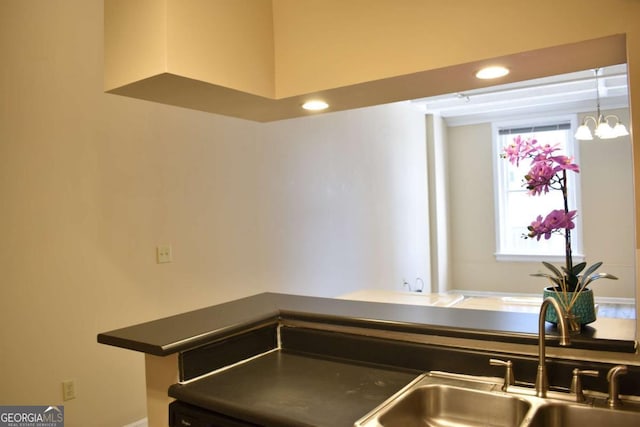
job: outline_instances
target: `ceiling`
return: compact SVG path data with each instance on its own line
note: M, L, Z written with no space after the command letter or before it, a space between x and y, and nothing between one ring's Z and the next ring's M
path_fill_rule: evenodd
M412 102L427 113L441 115L450 127L485 122L497 117L517 119L521 116L530 117L543 114L592 112L596 110L596 96L599 91L601 110L628 108L627 64L603 67L598 70L598 91L596 91L595 70L589 70L482 88L419 99Z

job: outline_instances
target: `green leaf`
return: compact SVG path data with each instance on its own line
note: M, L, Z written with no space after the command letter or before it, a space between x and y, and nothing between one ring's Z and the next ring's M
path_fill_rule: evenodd
M585 275L589 275L597 270L603 263L600 261L599 261L590 266L585 273Z
M583 275L581 279L581 284L583 284L583 287L586 286L585 280L587 280L591 275L593 273L603 264L600 261L595 263L588 268Z
M554 273L558 279L562 280L563 276L564 276L560 270L556 267L550 263L543 261L542 264Z
M579 275L582 270L587 266L586 262L582 262L573 266L572 270L572 274L576 275L575 276Z
M597 273L599 274L594 274L588 277L586 283L582 286L585 287L590 283L596 280L603 278L605 278L613 280L617 280L619 278L611 274L605 273Z

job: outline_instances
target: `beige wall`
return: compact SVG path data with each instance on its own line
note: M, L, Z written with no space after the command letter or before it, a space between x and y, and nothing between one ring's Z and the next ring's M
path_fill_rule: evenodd
M105 2L105 22L109 22L105 46L105 88L110 89L140 79L168 72L181 75L195 80L214 82L219 85L266 97L274 97L274 38L271 0L135 0L110 0Z
M596 0L540 0L535 2L520 0L489 0L479 5L476 0L462 0L447 2L432 0L273 0L275 41L276 87L279 96L287 96L395 76L430 70L537 49L588 40L615 34L638 33L637 22L640 6L635 0L610 0L605 7ZM567 63L571 64L572 58L566 58Z
M262 96L272 97L274 93L274 38L271 0L162 0L167 2L167 70L191 78L203 81L212 81L223 86L241 90ZM244 82L241 86L236 86L238 81Z
M583 242L585 255L590 262L601 260L604 264L600 271L609 272L619 277L619 281L602 280L594 283L592 287L597 295L628 297L632 298L636 295L635 286L637 280L634 250L636 242L635 237L635 201L632 195L634 191L633 182L633 172L632 149L629 136L592 144L585 142L580 143L580 157L582 192L582 203L581 212L584 233ZM620 117L625 124L629 122L628 110L608 110Z
M62 404L61 380L74 379L78 398L64 403L68 427L120 426L145 417L144 355L95 343L97 333L268 290L330 296L364 287L400 286L402 277L426 276L426 184L415 177L425 177L424 122L422 115L404 103L265 125L110 95L103 93L102 44L102 2L97 0L39 1L0 1L0 191L2 197L0 260L0 404ZM155 245L173 244L173 264L155 264ZM406 181L419 182L412 189Z
M541 271L540 262L514 262L496 261L494 254L496 249L494 211L493 165L491 123L448 128L451 219L452 288L459 289L511 292L538 293L541 286L540 278L530 277L530 273ZM634 201L629 195L633 193L631 147L629 137L612 140L580 142L580 156L582 205L578 211L584 225L581 234L586 261L590 264L597 261L604 261L604 266L599 270L619 276L619 281L602 280L594 283L592 287L597 296L635 298ZM607 113L617 114L624 122L628 124L628 110L608 110ZM513 277L518 277L518 282L514 284ZM471 214L469 206L474 206Z

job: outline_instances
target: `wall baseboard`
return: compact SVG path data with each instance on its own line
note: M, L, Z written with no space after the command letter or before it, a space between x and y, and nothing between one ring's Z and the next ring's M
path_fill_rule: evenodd
M123 426L124 427L148 427L148 422L147 418L145 418Z

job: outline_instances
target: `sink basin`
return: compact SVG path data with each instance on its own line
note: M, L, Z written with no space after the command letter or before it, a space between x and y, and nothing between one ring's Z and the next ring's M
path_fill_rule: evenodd
M403 395L384 411L377 416L377 425L387 427L449 426L471 427L476 426L517 426L523 421L531 405L528 401L510 395L493 393L486 391L467 389L446 385L425 385L414 389Z
M572 427L576 426L581 427L593 425L594 426L621 427L626 426L636 426L640 425L640 413L620 410L616 410L559 404L548 404L540 407L536 410L528 426L531 427Z
M609 409L604 398L595 398L588 404L575 404L575 396L565 393L555 392L547 398L540 398L535 395L532 388L511 386L508 393L500 391L501 379L481 377L439 372L431 372L421 376L355 423L355 427L498 427L502 426L517 427L583 427L587 426L632 427L640 426L640 404L634 400L624 400L622 409Z

